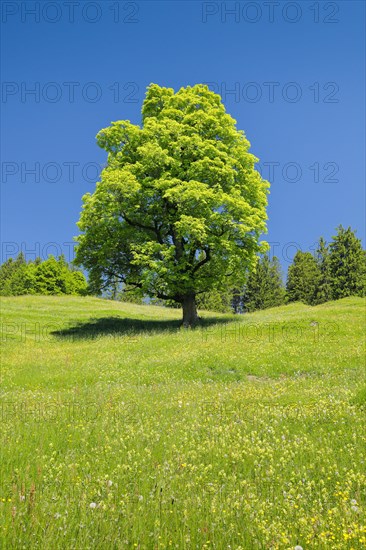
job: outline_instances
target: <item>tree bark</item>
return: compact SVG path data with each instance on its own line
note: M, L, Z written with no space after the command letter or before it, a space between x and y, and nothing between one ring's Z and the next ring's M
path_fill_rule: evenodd
M184 297L182 301L183 315L183 326L186 328L195 326L198 322L199 318L198 317L195 299L195 294L191 294Z

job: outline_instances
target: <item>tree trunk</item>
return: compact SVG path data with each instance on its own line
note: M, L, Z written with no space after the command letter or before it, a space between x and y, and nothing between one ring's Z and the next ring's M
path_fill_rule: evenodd
M198 317L195 299L195 295L191 294L184 297L182 302L183 314L183 326L186 328L195 326L198 322Z

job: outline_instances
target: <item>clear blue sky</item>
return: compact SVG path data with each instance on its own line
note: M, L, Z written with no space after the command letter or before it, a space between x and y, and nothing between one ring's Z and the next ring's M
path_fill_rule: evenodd
M106 161L106 154L95 145L95 134L112 121L126 119L139 124L141 107L146 87L151 82L175 88L205 82L222 94L226 108L245 132L260 163L263 176L272 181L269 203L268 242L279 244L271 248L286 268L297 247L308 251L321 235L330 240L338 223L355 228L359 237L364 238L365 190L364 88L365 2L273 2L236 2L164 1L120 2L107 0L103 2L2 2L3 81L2 96L2 260L22 247L45 254L61 251L71 258L69 244L76 233L82 194L94 190L98 166Z

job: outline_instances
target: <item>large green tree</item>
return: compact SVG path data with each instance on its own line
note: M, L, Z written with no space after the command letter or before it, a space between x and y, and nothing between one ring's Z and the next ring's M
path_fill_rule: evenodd
M148 88L143 105L141 127L127 120L114 122L98 134L97 139L99 145L108 152L108 161L94 193L85 195L80 220L76 262L88 269L91 283L99 292L117 278L129 287L139 288L144 294L164 300L173 300L183 306L183 322L186 327L197 322L196 296L207 291L224 289L245 280L247 271L255 266L257 254L266 250L266 243L260 241L260 236L266 229L266 212L268 184L254 167L258 159L249 152L250 145L243 131L236 129L236 122L225 110L220 97L203 85L184 88L175 93L173 89L152 84Z

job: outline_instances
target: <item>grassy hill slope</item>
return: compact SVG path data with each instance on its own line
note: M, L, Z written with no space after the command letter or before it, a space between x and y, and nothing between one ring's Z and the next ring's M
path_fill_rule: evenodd
M2 482L0 500L1 530L4 548L184 548L289 549L298 544L305 548L366 548L365 508L366 446L364 395L365 373L364 335L365 301L359 298L349 298L315 307L293 304L240 317L203 312L203 328L187 331L180 329L180 310L119 303L94 298L30 297L2 298L2 366L1 370L2 438Z

